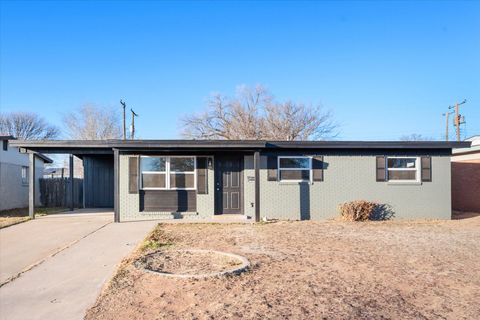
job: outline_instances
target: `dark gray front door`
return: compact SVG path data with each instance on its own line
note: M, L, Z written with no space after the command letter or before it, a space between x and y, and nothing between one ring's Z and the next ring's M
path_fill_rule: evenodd
M217 157L215 159L215 190L216 214L243 214L243 170L243 156Z

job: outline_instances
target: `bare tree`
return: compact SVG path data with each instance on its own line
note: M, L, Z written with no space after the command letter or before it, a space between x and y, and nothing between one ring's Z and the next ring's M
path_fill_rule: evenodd
M399 140L404 141L431 141L436 139L430 137L426 137L420 134L413 133L413 134L401 136Z
M122 135L120 116L119 112L112 109L102 108L91 105L85 105L77 110L66 114L63 119L66 126L67 135L72 139L85 140L121 139Z
M330 136L334 136L337 125L333 122L331 112L323 112L320 107L315 108L292 102L279 103L274 101L271 94L260 84L253 88L241 87L237 90L237 95L232 98L226 97L218 94L211 97L208 103L207 111L199 114L187 116L181 119L183 127L182 135L186 138L197 139L257 140L261 139L280 140L305 140L323 138Z
M25 140L42 140L53 139L59 136L59 129L56 127L47 123L44 119L35 113L23 112L13 112L9 113L4 113L0 114L0 134L13 136L18 139Z
M336 135L335 133L337 126L333 121L331 112L327 111L323 112L320 107L309 107L302 104L298 104L294 102L288 101L289 102L273 104L267 106L265 119L263 122L263 133L265 139L278 140L288 140L286 141L300 140L321 139L327 137L331 137Z
M260 116L260 111L264 109L271 99L270 95L266 91L263 87L258 86L253 89L243 87L239 89L235 98L230 98L217 94L212 96L208 102L208 109L204 113L187 116L182 119L184 129L183 136L192 139L227 139L231 140L250 139L257 139L261 134L262 123L263 119Z

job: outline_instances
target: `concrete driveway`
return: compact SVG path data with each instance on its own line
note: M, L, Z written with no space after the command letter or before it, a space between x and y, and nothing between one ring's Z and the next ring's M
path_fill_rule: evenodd
M100 212L90 213L82 209L71 214L51 215L0 230L0 272L2 285L0 289L0 319L83 319L86 309L94 303L105 281L110 278L119 262L141 241L154 226L156 222L113 223L113 212Z

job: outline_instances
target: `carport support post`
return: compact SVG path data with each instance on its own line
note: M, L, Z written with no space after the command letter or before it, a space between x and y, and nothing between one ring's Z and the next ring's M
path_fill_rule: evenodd
M29 152L29 178L28 176L29 182L29 217L32 219L36 218L35 217L35 154L31 152L30 154Z
M74 209L74 161L73 154L70 154L69 157L69 173L70 191L70 211L73 211Z
M258 222L260 221L260 152L255 150L254 155L254 161L255 181L255 221Z
M117 149L113 149L114 155L114 222L120 222L119 201L119 150Z

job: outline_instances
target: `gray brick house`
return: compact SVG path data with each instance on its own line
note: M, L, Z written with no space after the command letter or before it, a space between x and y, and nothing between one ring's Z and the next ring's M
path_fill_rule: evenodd
M316 220L333 218L338 215L337 208L341 202L361 199L374 201L387 205L398 219L451 219L451 178L450 159L452 148L467 147L468 142L453 142L315 141L301 142L297 141L141 140L109 140L105 141L48 141L16 142L26 152L69 153L83 159L85 180L84 194L89 200L87 207L113 206L116 222L152 219L205 219L222 214L237 214L258 220L264 217L297 220L309 219Z

